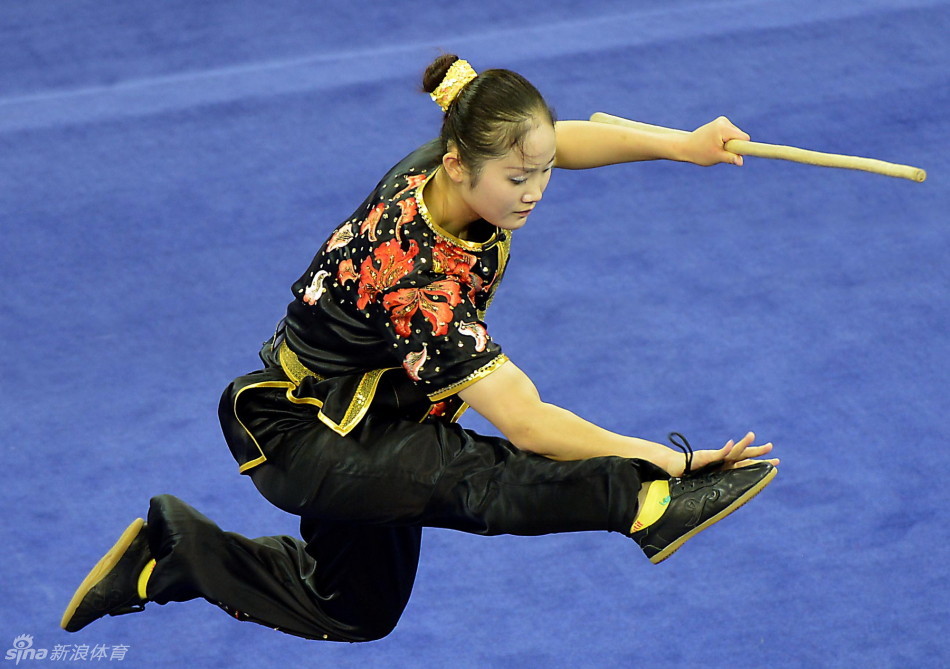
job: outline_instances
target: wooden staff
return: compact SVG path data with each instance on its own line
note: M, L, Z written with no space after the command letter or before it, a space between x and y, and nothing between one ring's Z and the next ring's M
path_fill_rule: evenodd
M726 142L724 148L728 151L738 155L784 160L819 166L858 170L920 182L926 180L926 171L920 168L861 157L818 152L789 146L777 145L734 139ZM597 111L590 117L591 121L635 128L649 132L689 134L685 131L643 123Z

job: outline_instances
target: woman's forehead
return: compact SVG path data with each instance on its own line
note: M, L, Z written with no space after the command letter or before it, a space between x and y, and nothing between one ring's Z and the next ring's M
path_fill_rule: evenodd
M543 167L550 163L555 157L556 145L556 135L553 127L548 124L540 124L529 130L520 146L512 147L506 155L499 160L505 167L530 168Z

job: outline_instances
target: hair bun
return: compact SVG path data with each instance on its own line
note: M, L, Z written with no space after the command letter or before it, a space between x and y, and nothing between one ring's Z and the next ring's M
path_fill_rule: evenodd
M459 58L456 54L442 54L435 59L426 69L424 74L422 87L424 92L431 94L438 87L445 77L448 70Z

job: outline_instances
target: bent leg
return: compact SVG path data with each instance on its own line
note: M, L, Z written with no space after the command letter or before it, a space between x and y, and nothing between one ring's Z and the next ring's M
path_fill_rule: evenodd
M203 597L240 620L250 620L300 637L344 641L363 641L381 638L392 630L408 601L415 575L421 536L421 528L372 528L325 526L306 520L300 525L307 544L291 537L265 537L250 539L221 529L209 519L174 496L164 495L152 498L148 519L149 545L156 563L147 587L148 599L160 604Z

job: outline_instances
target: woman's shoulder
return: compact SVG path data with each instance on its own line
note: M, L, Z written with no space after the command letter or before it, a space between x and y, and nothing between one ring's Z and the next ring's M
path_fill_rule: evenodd
M354 215L355 219L369 215L378 216L384 212L399 211L403 201L414 196L416 188L423 183L441 163L441 153L438 140L433 140L418 148L389 169Z
M441 143L437 138L421 146L402 159L388 171L382 181L384 182L403 175L424 172L429 172L440 164L442 158Z

